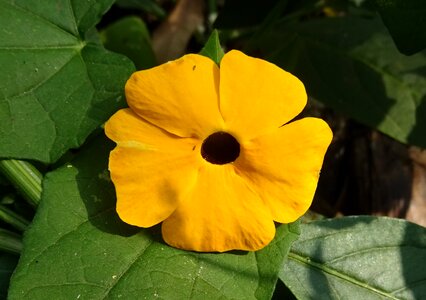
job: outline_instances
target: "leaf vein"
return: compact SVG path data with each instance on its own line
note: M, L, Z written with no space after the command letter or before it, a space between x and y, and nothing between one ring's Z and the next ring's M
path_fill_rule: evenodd
M312 268L343 280L360 287L368 290L382 296L387 297L391 299L397 300L399 299L395 297L390 293L381 289L372 286L362 281L344 274L337 270L318 262L316 262L307 257L298 254L294 252L290 251L288 258L292 259L296 262L307 265Z

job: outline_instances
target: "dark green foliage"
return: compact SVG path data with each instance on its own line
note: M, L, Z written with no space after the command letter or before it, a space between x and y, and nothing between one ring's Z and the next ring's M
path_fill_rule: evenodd
M104 46L109 50L125 55L133 61L138 70L150 68L156 66L156 60L152 48L149 33L143 21L139 18L132 16L126 17L108 26L106 29L101 32L101 36Z
M426 48L426 1L422 0L376 0L377 9L394 40L399 50L404 54L411 55L420 51Z
M299 77L305 84L308 94L316 99L358 121L377 129L402 142L426 147L426 79L426 55L422 53L409 57L399 53L380 21L374 18L348 17L335 17L292 23L284 23L258 41L258 47L270 60Z

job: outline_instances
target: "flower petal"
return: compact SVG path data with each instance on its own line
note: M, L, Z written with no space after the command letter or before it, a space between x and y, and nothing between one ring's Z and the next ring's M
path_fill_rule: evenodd
M329 127L323 120L315 118L305 118L286 125L269 134L258 137L241 145L240 157L234 163L238 174L250 182L255 190L270 208L274 220L283 223L293 222L306 212L313 199L325 153L332 139L332 133Z
M105 129L107 136L117 142L118 146L111 152L109 162L109 169L111 173L111 177L116 189L117 199L117 211L121 219L127 223L143 227L150 227L164 220L176 209L182 196L188 192L196 180L198 157L197 151L193 151L194 146L198 146L199 141L192 139L176 137L138 117L127 108L116 113L106 124Z
M128 146L135 146L135 147L156 149L159 147L165 150L169 148L177 142L175 141L189 141L192 143L198 143L193 139L183 139L151 124L136 114L131 109L128 108L122 109L115 113L105 124L105 132L108 137L119 145Z
M275 234L275 226L268 208L262 201L236 173L231 164L219 166L206 163L200 170L197 181L192 192L180 204L177 210L167 219L163 222L162 231L164 240L169 244L175 247L187 250L204 251L217 251L221 252L234 249L245 250L257 250L268 244L273 238Z
M181 137L196 137L203 138L214 132L223 129L223 120L219 111L218 85L219 81L219 69L213 61L203 56L195 54L188 54L177 60L166 63L154 68L134 73L126 84L125 89L128 106L137 114L157 126Z
M225 54L221 62L220 69L220 110L227 126L227 129L237 135L239 139L250 139L266 132L271 129L275 129L288 122L299 114L306 105L307 97L303 83L293 75L266 61L248 56L238 51L234 50Z

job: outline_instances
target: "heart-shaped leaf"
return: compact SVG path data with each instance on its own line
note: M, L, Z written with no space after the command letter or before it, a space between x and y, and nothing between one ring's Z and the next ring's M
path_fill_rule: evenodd
M375 18L346 18L331 18L291 24L287 23L277 30L259 41L259 47L266 51L271 60L299 77L304 83L309 95L356 120L379 130L400 141L426 147L426 76L426 52L409 57L399 53L382 23Z
M52 299L104 299L108 298L139 299L149 298L176 299L266 299L271 297L275 286L280 266L292 243L298 236L299 223L279 226L275 240L264 249L257 252L197 253L175 249L166 245L157 230L132 227L120 221L115 211L115 192L106 169L111 143L102 137L79 155L75 161L45 176L42 200L32 225L26 234L24 241L24 249L18 266L12 279L9 295L9 299L46 299L46 294Z
M299 299L424 299L426 295L426 228L398 219L371 217L349 217L312 222L301 226L302 234L300 238L293 246L287 260L280 273L280 278L295 295Z
M45 162L53 162L69 149L80 146L89 134L109 117L119 107L124 104L122 92L125 81L133 70L133 64L125 57L106 51L94 38L93 27L104 13L112 4L114 0L62 1L52 1L0 0L0 64L2 68L0 75L1 88L0 93L0 158L8 157L39 160Z

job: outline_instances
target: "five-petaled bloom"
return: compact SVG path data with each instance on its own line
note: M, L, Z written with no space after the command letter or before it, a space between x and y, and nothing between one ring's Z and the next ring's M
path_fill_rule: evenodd
M150 227L162 222L162 234L166 243L178 248L198 251L257 250L263 248L275 237L275 222L286 223L293 222L306 212L312 202L324 156L332 138L332 133L326 122L316 118L305 118L288 123L306 106L307 97L304 86L295 76L266 61L248 56L234 49L224 55L219 67L209 58L195 54L186 55L179 59L151 69L134 73L125 85L125 92L129 108L118 111L105 125L106 135L118 144L110 154L109 167L117 195L117 211L123 222L142 227Z

